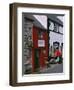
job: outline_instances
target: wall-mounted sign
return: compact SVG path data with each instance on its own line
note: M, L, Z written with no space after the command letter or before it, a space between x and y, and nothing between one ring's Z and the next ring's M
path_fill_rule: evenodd
M45 47L45 40L38 40L38 47Z

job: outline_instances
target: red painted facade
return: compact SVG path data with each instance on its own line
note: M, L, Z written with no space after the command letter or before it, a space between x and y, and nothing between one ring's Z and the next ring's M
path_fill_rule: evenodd
M39 69L41 67L42 68L46 66L46 63L45 63L48 59L48 35L47 30L45 30L38 28L34 26L33 27L32 33L33 37L32 35L33 42L32 55L32 66L33 68L32 69L34 73L36 66L34 65L36 65L35 61L36 57L35 59L35 53L37 49L38 51L38 62L37 62L39 65ZM38 40L44 40L45 44L43 47L39 47L38 44ZM39 32L42 32L42 37L40 39L39 36Z

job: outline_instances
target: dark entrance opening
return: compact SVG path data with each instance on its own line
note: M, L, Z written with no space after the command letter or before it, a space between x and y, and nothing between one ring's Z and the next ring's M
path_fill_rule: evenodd
M34 58L35 56L34 61L34 67L36 72L39 71L40 64L39 63L40 51L39 49L35 49L35 54Z

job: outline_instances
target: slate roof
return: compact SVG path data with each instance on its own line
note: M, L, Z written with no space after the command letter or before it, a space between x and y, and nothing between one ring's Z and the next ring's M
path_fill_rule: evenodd
M32 21L34 26L35 26L42 29L46 30L46 28L32 15L34 14L25 14L24 12L24 17ZM48 18L53 21L57 23L62 26L63 26L63 22L59 19L55 16L57 15L53 15L49 14L51 15L48 14L47 17Z
M63 22L59 19L55 16L57 15L50 15L52 14L48 15L48 18L54 22L58 23L59 25L63 26Z
M46 30L46 28L36 19L33 15L25 14L24 14L25 18L26 18L32 21L34 26L38 27L38 28Z

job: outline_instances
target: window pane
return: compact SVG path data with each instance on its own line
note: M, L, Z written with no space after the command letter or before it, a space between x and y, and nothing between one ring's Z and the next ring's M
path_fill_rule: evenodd
M59 26L59 32L62 33L63 33L63 27L61 26Z
M59 26L56 22L54 25L54 30L55 32L59 32Z
M54 23L51 21L49 21L49 30L54 30Z

